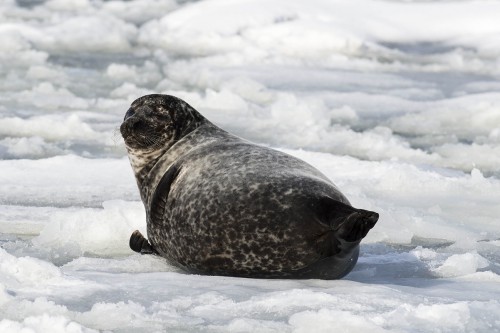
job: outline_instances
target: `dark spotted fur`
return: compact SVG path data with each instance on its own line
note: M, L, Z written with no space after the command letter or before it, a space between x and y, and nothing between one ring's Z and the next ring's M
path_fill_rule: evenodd
M333 183L317 170L305 162L284 153L256 145L232 135L212 124L185 102L175 97L166 95L148 95L135 100L126 114L121 130L147 213L147 230L150 243L138 232L131 237L132 250L145 253L157 252L174 264L190 272L206 274L272 278L314 278L333 279L342 277L354 267L358 257L360 241L378 220L378 213L354 208Z

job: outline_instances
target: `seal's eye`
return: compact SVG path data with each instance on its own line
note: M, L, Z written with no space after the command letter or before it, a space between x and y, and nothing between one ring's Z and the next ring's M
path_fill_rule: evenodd
M135 112L131 109L133 108L129 108L125 115L124 120L125 120L130 117L134 115Z

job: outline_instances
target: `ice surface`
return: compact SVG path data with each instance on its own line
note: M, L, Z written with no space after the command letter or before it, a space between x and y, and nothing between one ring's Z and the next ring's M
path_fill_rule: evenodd
M500 332L500 92L499 2L486 0L443 1L325 0L208 0L196 1L128 0L5 0L0 2L0 307L0 332L198 332ZM135 228L145 233L145 214L117 127L131 101L146 93L170 93L185 99L216 124L244 138L283 150L316 166L338 185L355 206L380 212L380 221L363 242L357 267L340 281L261 280L187 275L159 258L131 253L127 239Z

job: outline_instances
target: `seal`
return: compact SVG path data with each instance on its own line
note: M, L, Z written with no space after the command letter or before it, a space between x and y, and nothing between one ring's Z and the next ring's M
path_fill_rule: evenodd
M142 97L134 101L126 113L120 128L146 211L148 240L137 230L130 237L130 248L144 254L157 254L190 273L262 278L300 278L338 279L349 273L357 262L360 242L379 219L377 213L352 207L348 200L328 178L309 164L285 153L254 144L229 133L214 125L183 100L173 96L153 94Z

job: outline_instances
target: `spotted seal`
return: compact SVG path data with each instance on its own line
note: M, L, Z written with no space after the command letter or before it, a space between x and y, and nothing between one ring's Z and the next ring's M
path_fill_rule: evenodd
M148 240L136 230L130 238L130 247L137 252L159 254L173 264L189 272L201 274L264 278L311 278L332 279L341 278L351 271L357 261L360 242L379 219L377 213L352 207L347 199L329 179L312 166L288 154L254 144L231 134L212 124L186 102L173 96L153 94L142 97L134 101L126 113L120 128L146 211Z

